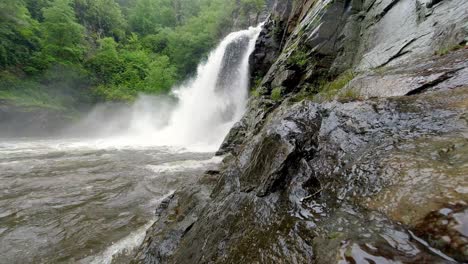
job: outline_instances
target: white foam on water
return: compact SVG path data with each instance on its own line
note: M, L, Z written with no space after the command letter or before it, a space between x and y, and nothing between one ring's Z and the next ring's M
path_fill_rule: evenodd
M114 243L109 247L101 253L95 256L89 257L84 259L80 261L80 263L103 264L111 264L114 258L119 255L122 254L130 253L142 244L146 234L146 231L154 224L157 219L153 219L143 226L131 233L129 235ZM173 190L159 199L158 204L162 203L161 202L174 194Z
M175 172L187 171L191 170L200 169L206 168L207 165L220 163L223 159L223 157L216 156L208 160L192 160L178 161L165 163L158 165L148 165L147 168L156 173Z
M4 143L0 149L0 155L10 155L19 154L23 155L28 154L48 154L52 152L69 151L75 151L80 150L84 151L91 150L89 151L98 150L140 150L153 149L156 147L158 151L170 154L173 153L178 153L187 152L188 150L182 147L175 146L155 146L147 144L132 144L132 142L119 142L118 138L111 137L109 138L69 138L63 139L59 138L57 139L30 139L22 141L12 141Z
M110 264L115 256L126 252L130 252L136 248L141 245L145 237L146 231L149 228L154 224L155 220L152 221L133 232L131 234L115 243L104 251L102 255L96 257L88 263L97 264Z

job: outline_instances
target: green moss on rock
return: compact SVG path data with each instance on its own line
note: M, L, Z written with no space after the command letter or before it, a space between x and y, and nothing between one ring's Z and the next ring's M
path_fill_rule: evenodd
M282 96L282 89L281 87L277 87L273 89L271 93L271 99L275 101L277 101L281 100Z

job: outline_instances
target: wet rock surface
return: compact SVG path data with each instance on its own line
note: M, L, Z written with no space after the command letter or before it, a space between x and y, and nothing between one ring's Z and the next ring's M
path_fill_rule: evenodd
M269 95L274 88L282 87L285 94L293 94L302 89L315 90L309 86L314 86L323 79L330 79L350 69L358 73L365 73L363 78L356 79L355 86L361 86L367 96L394 96L436 84L442 79L450 79L455 76L457 81L466 82L466 71L459 71L459 64L466 60L466 53L459 58L459 62L452 62L452 71L443 68L443 61L439 64L430 61L435 53L447 53L453 49L464 47L468 39L468 15L465 11L468 7L468 2L463 0L439 1L388 0L383 1L363 0L347 1L343 0L325 1L302 0L295 2L291 8L285 8L290 15L279 22L273 19L268 21L261 36L273 36L280 31L282 35L281 41L268 41L271 37L261 37L257 46L259 58L276 57L274 61L256 58L254 53L252 70L254 78L263 77L257 88L261 94ZM395 74L380 76L390 68L406 65L408 73L396 70ZM294 73L282 78L282 82L274 81L279 75L289 71ZM422 80L414 77L418 74L427 77ZM278 53L277 49L278 44L282 51ZM431 63L435 65L431 74Z
M427 91L433 91L447 89L451 89L464 86L468 83L468 49L464 49L453 52L444 56L435 56L428 58L416 60L410 63L402 64L392 67L377 69L361 74L355 78L343 89L342 93L346 93L351 90L357 93L361 98L384 97L410 95L420 93Z
M257 47L250 60L255 95L251 97L246 114L230 132L217 154L225 156L222 168L198 186L188 186L175 194L166 209L157 211L161 219L150 229L134 263L454 263L467 261L466 206L468 199L467 165L468 149L468 95L466 34L468 25L467 2L462 0L425 1L395 0L336 0L330 1L300 0L296 1L278 1L257 42ZM349 71L355 74L333 101L312 101L322 83ZM310 96L296 100L304 90ZM273 91L280 92L280 99L274 98ZM455 52L451 47L461 44ZM447 51L435 56L442 48Z
M468 205L464 202L460 202L462 203L450 204L443 208L432 212L426 216L416 228L416 233L427 240L432 245L441 249L445 252L447 252L453 256L457 260L461 262L467 262L468 260L468 213Z
M217 184L211 184L211 195L199 199L197 188L189 188L180 192L149 233L139 256L139 261L145 263L311 263L328 263L373 261L377 263L390 263L400 261L406 263L450 263L453 258L463 259L464 233L459 233L459 241L449 250L440 251L431 247L440 247L436 244L424 244L413 230L424 230L424 217L431 214L431 209L440 210L440 197L444 201L462 202L468 199L467 193L460 187L466 184L464 154L467 137L467 112L468 88L460 88L450 92L440 92L409 97L340 103L317 104L307 101L291 105L286 102L272 113L260 131L227 156ZM405 179L405 162L389 165L391 159L401 159L409 163L425 161L408 167L422 172L438 169L437 173L421 175L416 171L417 179ZM438 155L453 155L461 159L445 166L437 166ZM430 148L433 152L405 151L420 144ZM375 206L382 195L399 195L393 204L391 198L384 198L384 205ZM406 221L390 210L401 210L401 214L416 217ZM462 229L466 223L466 217L456 216ZM421 155L436 155L430 163ZM439 189L440 195L427 195L436 192L431 186ZM416 207L416 212L408 213L409 207ZM437 183L438 179L444 183L443 188ZM450 141L455 147L443 142ZM419 211L418 206L427 206Z

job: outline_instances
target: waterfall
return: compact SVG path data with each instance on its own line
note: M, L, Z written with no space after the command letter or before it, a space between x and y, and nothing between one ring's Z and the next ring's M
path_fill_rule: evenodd
M261 30L260 26L229 34L210 55L206 63L199 66L197 77L187 85L179 88L174 91L179 101L179 105L174 111L166 127L153 135L155 140L161 140L171 145L204 145L208 147L217 148L235 122L239 120L244 113L248 96L249 76L249 57L255 47L256 40Z
M197 151L215 151L220 145L230 129L244 114L248 97L249 75L249 58L255 47L262 25L232 33L223 39L216 49L210 53L207 60L199 65L196 76L182 85L173 88L171 98L142 95L131 107L99 106L82 122L70 130L91 135L99 134L102 139L98 144L113 146L162 146L179 147Z

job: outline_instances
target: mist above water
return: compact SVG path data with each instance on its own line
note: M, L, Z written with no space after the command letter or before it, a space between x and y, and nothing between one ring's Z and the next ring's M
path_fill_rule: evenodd
M93 143L115 147L124 146L164 146L179 147L191 150L202 151L213 151L217 149L230 129L242 116L245 110L248 96L249 74L249 56L253 52L256 40L261 30L261 25L229 34L208 57L207 61L199 65L196 77L173 89L171 96L155 96L141 95L137 101L131 106L108 104L98 105L81 121L76 125L68 129L66 133L101 138Z

